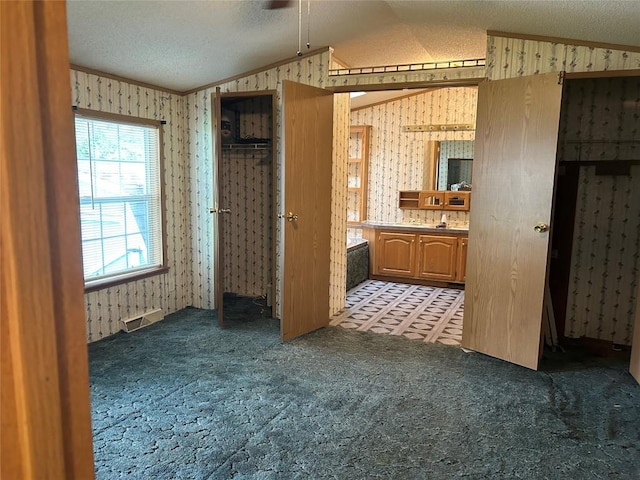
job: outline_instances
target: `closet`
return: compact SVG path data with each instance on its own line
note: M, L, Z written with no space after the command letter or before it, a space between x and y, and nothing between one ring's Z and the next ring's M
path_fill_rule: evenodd
M640 276L640 77L565 79L564 84L558 136L558 165L549 276L556 325L560 338L565 337L565 343L577 343L602 352L628 349L632 342L637 288Z
M262 297L271 305L271 316L280 319L280 332L282 340L288 340L325 326L329 321L329 296L332 170L326 167L332 163L333 127L333 95L330 91L284 80L277 91L244 92L222 94L218 88L213 100L213 185L217 194L212 208L215 298L219 325L225 324L224 308L225 300L233 296Z
M273 141L275 128L274 92L250 92L218 95L214 100L214 116L219 127L214 138L217 154L216 183L218 187L218 205L212 209L217 229L217 272L216 284L221 291L218 295L218 322L224 324L224 302L235 296L251 297L265 306L272 304L274 279L274 168Z

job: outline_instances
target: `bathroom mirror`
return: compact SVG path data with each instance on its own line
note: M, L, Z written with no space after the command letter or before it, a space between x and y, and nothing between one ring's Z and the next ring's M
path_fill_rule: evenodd
M472 186L472 163L474 152L474 140L453 140L449 141L429 141L425 143L425 152L422 190L456 190L458 184L464 183Z

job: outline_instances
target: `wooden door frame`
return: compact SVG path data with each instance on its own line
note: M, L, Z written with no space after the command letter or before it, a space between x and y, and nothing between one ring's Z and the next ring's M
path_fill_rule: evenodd
M0 475L4 478L48 478L93 479L94 475L90 410L86 329L73 113L71 100L65 2L0 2L2 63L0 169L0 194L2 198L0 272L0 309L2 372L1 413L2 425Z

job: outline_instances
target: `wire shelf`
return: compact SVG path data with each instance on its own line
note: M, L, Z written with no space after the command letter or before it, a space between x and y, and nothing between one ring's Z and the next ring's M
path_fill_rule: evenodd
M470 59L466 60L457 60L441 62L431 62L393 65L349 68L329 69L329 76L342 76L366 74L395 73L401 73L421 71L471 67L486 66L486 59Z

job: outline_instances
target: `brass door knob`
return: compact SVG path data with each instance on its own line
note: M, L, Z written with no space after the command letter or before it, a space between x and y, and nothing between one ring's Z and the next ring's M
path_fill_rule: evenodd
M287 221L292 222L297 220L298 219L298 215L293 213L294 212L289 212L286 214L278 214L278 218L285 218Z
M544 223L539 223L534 226L534 231L538 233L543 233L548 231L549 229L549 225Z
M292 222L297 220L298 219L298 215L293 213L294 212L288 212L286 216L284 217L288 220L286 221Z

